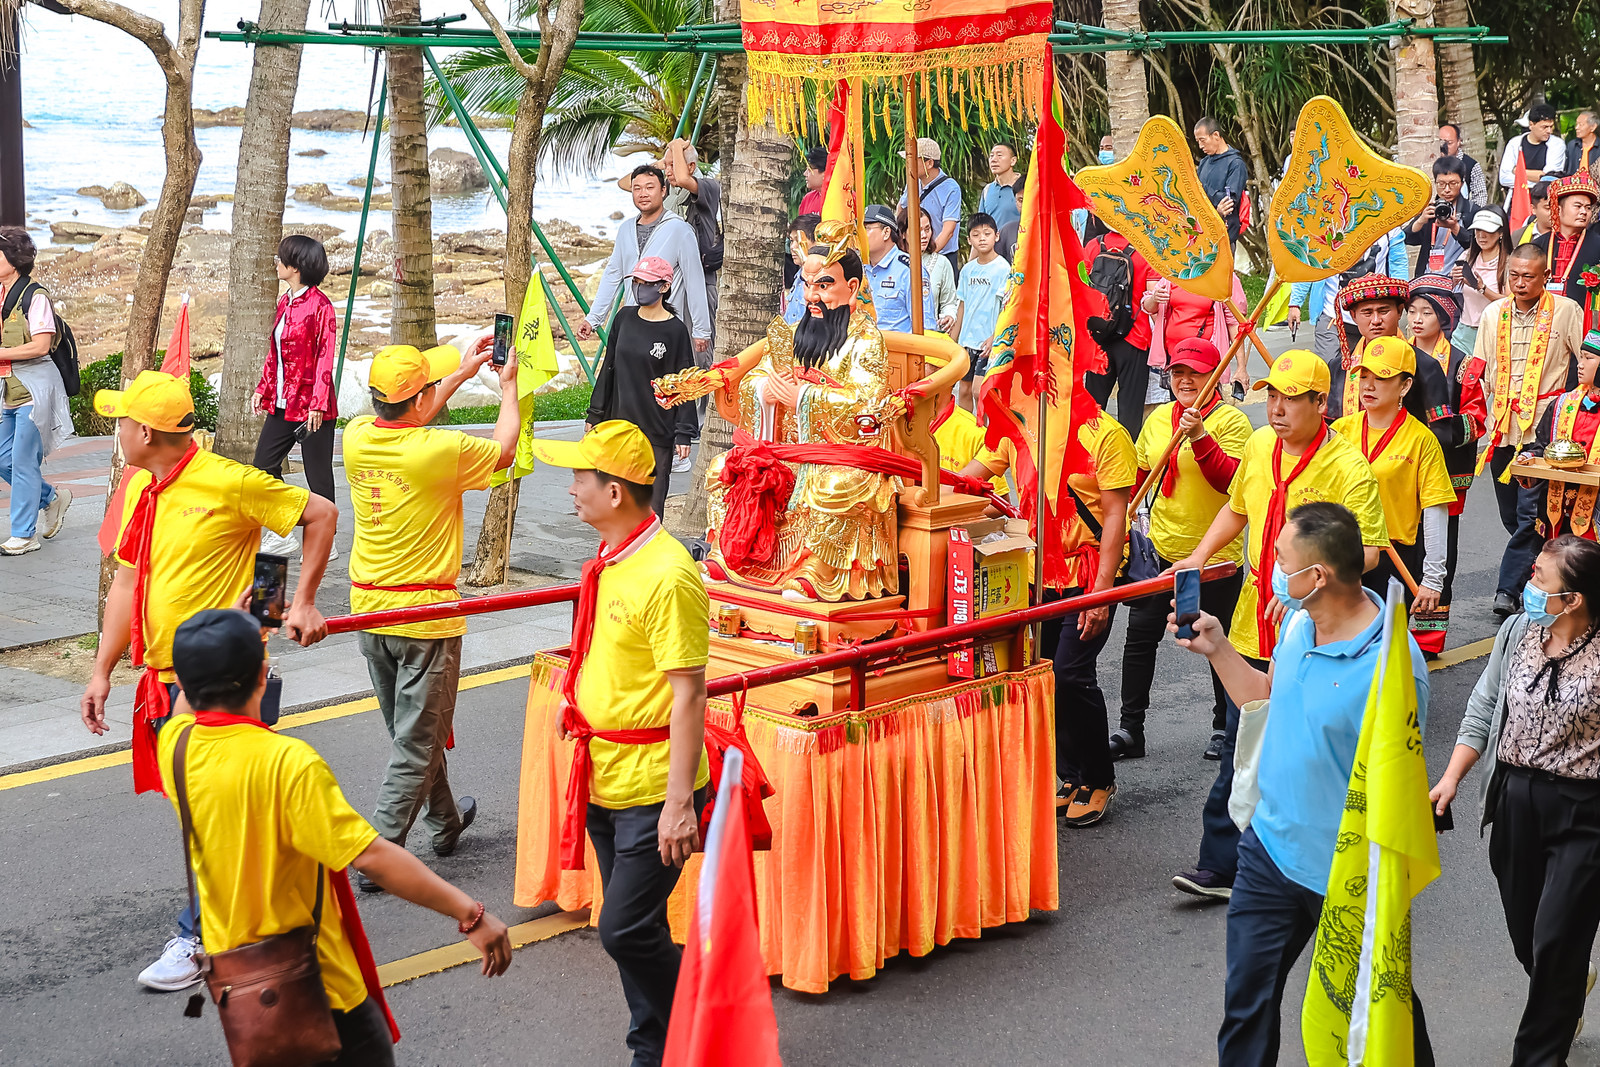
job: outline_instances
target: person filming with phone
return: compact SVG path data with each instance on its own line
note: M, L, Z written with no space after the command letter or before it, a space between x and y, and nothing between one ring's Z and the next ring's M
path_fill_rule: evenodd
M1372 680L1383 646L1383 601L1362 586L1364 531L1355 514L1339 503L1308 503L1292 509L1275 539L1271 589L1284 618L1265 674L1239 653L1217 617L1201 611L1192 638L1177 637L1177 644L1206 657L1235 704L1266 716L1254 765L1259 796L1240 839L1227 923L1224 1019L1217 1038L1220 1067L1277 1063L1281 1031L1280 1007L1287 975L1317 929ZM1425 727L1429 690L1428 672L1415 641L1408 636L1420 724ZM1413 991L1415 1065L1434 1063L1421 1003ZM1176 635L1179 628L1175 615L1167 628Z
M118 490L120 518L112 551L118 566L107 598L93 672L81 700L81 720L96 736L108 733L107 708L111 672L131 645L132 663L144 671L134 697L132 743L135 792L162 789L156 758L156 736L170 719L178 688L172 648L178 624L201 610L233 607L252 586L263 528L282 537L302 527L305 552L297 585L283 619L282 634L306 647L326 637L326 624L314 601L333 541L339 511L330 500L198 447L191 436L196 417L187 381L158 371L143 371L123 390L100 390L93 398L97 414L118 420L116 435L129 470ZM198 914L190 906L179 916L179 933L138 980L148 988L173 992L196 983L201 975L194 957L201 949Z
M480 339L466 359L451 345L421 351L410 345L387 345L373 358L369 381L375 415L351 419L343 438L343 458L354 511L354 541L349 569L353 614L458 600L456 585L464 547L463 493L490 488L492 474L512 465L521 428L516 359L506 350L503 330L498 351L494 335ZM476 800L452 794L444 754L453 729L465 620L458 617L375 628L360 633L360 646L392 746L371 823L385 839L403 847L413 824L421 815L435 855L450 856L477 813ZM490 440L454 429L429 425L454 392L491 360L495 358L502 400ZM383 886L362 873L357 882L363 892L380 892Z

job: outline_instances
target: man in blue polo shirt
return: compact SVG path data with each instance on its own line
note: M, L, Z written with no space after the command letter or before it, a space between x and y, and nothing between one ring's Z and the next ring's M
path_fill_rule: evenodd
M942 152L937 142L930 138L919 138L917 169L919 180L920 204L929 214L934 232L933 251L946 256L955 275L959 275L958 253L960 220L962 215L962 196L959 181L941 170ZM907 196L903 192L898 206L907 207Z
M1340 504L1319 501L1292 509L1278 539L1272 588L1285 613L1268 674L1260 674L1232 647L1220 622L1206 613L1193 625L1197 636L1177 643L1206 656L1238 706L1271 697L1257 768L1258 802L1238 845L1238 868L1228 909L1225 1015L1217 1040L1220 1066L1276 1064L1281 1034L1280 1008L1285 979L1317 928L1370 687L1381 653L1383 622L1382 602L1362 587L1363 539L1354 514ZM1419 719L1424 729L1430 681L1420 651L1409 634ZM1434 1064L1421 1004L1413 993L1416 1065Z

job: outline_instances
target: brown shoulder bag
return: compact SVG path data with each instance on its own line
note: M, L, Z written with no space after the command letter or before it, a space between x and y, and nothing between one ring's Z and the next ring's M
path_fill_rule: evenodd
M218 1011L234 1067L307 1067L336 1059L342 1047L322 979L317 948L324 894L323 868L319 864L314 908L310 924L220 953L198 956L201 972ZM193 723L184 726L175 748L173 774L184 844L185 866L190 903L198 908L191 845L193 822L186 789L186 755ZM185 1014L198 1018L204 999L195 993Z

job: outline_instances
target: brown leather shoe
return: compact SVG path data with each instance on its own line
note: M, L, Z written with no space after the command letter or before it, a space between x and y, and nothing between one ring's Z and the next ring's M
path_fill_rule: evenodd
M1111 799L1116 794L1116 785L1100 788L1084 787L1080 789L1066 808L1065 820L1068 825L1077 828L1087 827L1099 822L1104 818Z

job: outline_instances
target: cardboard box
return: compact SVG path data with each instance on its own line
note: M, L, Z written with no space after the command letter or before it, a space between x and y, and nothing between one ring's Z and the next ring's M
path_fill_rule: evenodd
M947 624L954 625L1027 607L1033 571L1034 541L1028 536L1027 521L994 519L949 529L947 604ZM949 653L949 675L958 678L980 677L1008 669L1009 649L998 642Z

